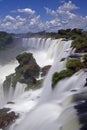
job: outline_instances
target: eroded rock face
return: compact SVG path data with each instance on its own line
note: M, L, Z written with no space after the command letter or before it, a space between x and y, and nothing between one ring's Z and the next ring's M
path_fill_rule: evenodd
M11 110L8 108L2 108L4 109L0 109L0 129L4 130L7 126L14 122L18 117L19 115L17 113L16 115L14 111L8 112Z
M40 76L46 76L46 75L51 67L51 65L46 65L48 66L44 66L41 70L42 70L42 75Z
M19 65L15 70L15 73L10 75L6 77L6 79L3 84L3 88L4 88L6 94L8 94L10 85L11 84L14 89L17 83L18 82L27 84L28 87L31 88L33 87L34 89L34 86L37 84L37 80L36 80L38 77L40 72L40 68L38 64L37 65L36 61L33 56L32 53L28 53L24 52L26 53L20 54L16 57L17 61L18 59Z

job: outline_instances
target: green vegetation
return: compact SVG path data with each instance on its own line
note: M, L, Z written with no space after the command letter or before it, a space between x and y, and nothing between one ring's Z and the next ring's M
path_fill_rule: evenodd
M44 31L36 33L30 33L32 32L28 33L27 32L27 36L32 36L33 37L34 36L47 37L47 38L50 37L58 39L61 38L65 38L65 40L72 39L73 40L72 45L73 48L76 48L76 52L87 52L87 31L83 31L82 29L73 28L75 29L69 29L63 30L65 29L58 30L58 32L48 32Z
M87 52L87 32L84 31L80 29L74 28L76 29L68 29L64 30L62 29L57 32L59 33L54 33L53 32L51 33L46 34L52 37L59 38L73 39L71 40L73 40L72 45L73 48L76 48L76 52Z
M73 29L69 29L63 30L65 29L58 30L58 32L47 32L45 31L34 33L31 32L27 33L27 36L36 36L47 37L51 37L59 39L57 38L63 38L70 39L68 38L73 39L75 39L79 36L83 35L83 33L82 29L79 29L75 28Z
M65 58L63 58L59 61L61 62L65 60Z
M83 63L78 59L71 59L67 61L66 66L66 70L63 70L59 72L55 72L53 75L52 80L52 88L54 89L55 86L58 82L59 81L62 79L64 79L64 78L72 76L75 72L79 71L83 66Z
M5 47L11 43L13 38L12 39L12 35L5 32L0 32L0 49L4 49Z
M72 70L76 72L80 70L83 66L83 65L79 59L71 59L67 61L66 65L67 69L68 69Z
M87 63L87 54L84 54L83 57L83 62L86 63Z
M72 45L73 48L76 48L76 52L87 52L87 32L82 30L83 29L79 29L75 28L73 29L69 29L63 30L65 29L58 30L58 32L48 32L44 31L35 33L30 32L26 34L24 35L23 37L25 37L25 36L26 35L26 37L34 37L37 36L44 37L48 37L46 38L50 37L58 39L61 38L65 38L65 40L71 39L73 40ZM0 49L6 48L4 47L9 44L9 42L10 44L13 38L13 35L16 36L18 35L14 34L9 34L5 32L0 32ZM20 37L19 33L18 36Z
M32 53L28 53L24 52L26 53L20 54L16 57L17 61L18 59L19 65L15 70L16 70L16 73L20 74L18 75L23 75L23 77L27 78L32 76L37 77L39 74L40 68L36 62L36 61L33 57Z
M79 53L83 52L87 52L87 36L83 35L81 36L76 38L72 43L72 47L75 48L76 48L76 52L81 52Z
M32 59L34 63L35 61L36 60L31 57L33 56L32 53L26 53L26 52L22 54L19 54L16 58L21 66L30 62L32 62Z
M69 69L65 69L67 70L63 70L60 72L59 73L57 72L54 73L52 79L52 87L54 90L55 85L57 84L59 80L64 79L64 78L72 76L74 73L74 71Z

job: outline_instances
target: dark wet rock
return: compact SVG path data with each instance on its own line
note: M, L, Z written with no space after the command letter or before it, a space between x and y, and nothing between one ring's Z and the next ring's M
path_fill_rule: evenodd
M41 76L46 76L46 75L51 67L51 65L46 65L48 66L44 66L41 70L42 70L42 72Z
M8 104L16 104L14 102L10 101L8 102L6 103Z
M70 40L66 38L62 38L62 41L67 41Z
M80 58L82 56L78 54L73 54L68 57L70 58Z
M77 90L76 89L72 89L71 92L76 92Z
M25 91L30 90L28 89L33 89L33 90L41 88L41 87L43 80L43 79L39 80L36 80L36 83L34 84L30 83L32 84L29 83L25 89Z
M60 62L64 61L65 60L64 56L63 58L61 58Z
M87 45L85 46L84 46L80 48L76 48L75 52L78 53L82 53L87 52Z
M19 115L17 113L16 115L14 111L11 111L11 113L9 108L3 108L1 109L0 110L0 128L4 130L7 126L14 122L18 117Z
M84 87L87 87L87 77L86 79L86 83L85 81Z
M80 130L87 130L87 100L84 100L84 102L78 103L79 104L75 105L75 108L77 111L78 116L80 124L81 124L81 126Z

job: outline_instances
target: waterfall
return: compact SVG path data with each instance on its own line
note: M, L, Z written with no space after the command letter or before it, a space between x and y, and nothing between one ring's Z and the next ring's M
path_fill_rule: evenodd
M13 96L13 88L11 86L11 84L8 89L9 89L8 98L7 96L5 97L3 90L3 83L6 77L7 76L15 72L15 69L18 64L16 61L11 61L11 62L4 65L0 65L0 76L1 74L0 79L0 106L1 106L7 102L10 101L10 100Z
M27 52L32 52L38 64L42 67L46 65L52 64L50 65L52 65L54 57L55 57L55 53L57 48L57 43L61 40L59 39L55 40L50 38L47 39L43 38L28 38L30 39L26 38L23 38L22 40L22 44L23 48L25 48Z
M15 89L14 94L14 98L15 98L21 95L24 91L27 86L26 84L22 84L18 82Z
M72 40L66 41L61 40L63 39L55 39L47 38L49 39L43 38L22 38L21 41L21 45L20 45L23 51L32 52L38 64L42 67L46 65L52 65L52 66L44 80L43 85L42 83L42 88L37 90L30 90L26 92L24 90L26 86L27 85L18 83L17 84L13 94L13 100L14 104L8 104L4 107L11 108L14 112L19 112L21 116L10 126L9 126L8 130L80 130L81 127L80 124L79 118L83 119L83 113L79 117L79 107L83 107L80 105L84 105L83 101L78 107L78 105L81 98L81 102L87 98L87 95L84 96L85 91L87 91L87 90L84 86L85 78L86 78L86 74L84 70L81 70L70 77L62 80L57 83L54 90L52 88L52 77L54 73L55 72L59 72L64 69L66 68L66 63L68 59L69 55L73 53L73 51L71 47ZM65 61L61 61L62 58L65 58ZM12 94L12 90L10 90L9 93Z
M74 92L72 91L77 91L81 90L84 86L85 81L86 77L86 73L82 70L76 73L72 76L69 78L67 78L61 81L56 85L55 89L52 94L52 98L56 99L59 98L60 98L60 100L64 97L65 97L65 95L69 93L69 92L72 93ZM56 94L59 93L59 95ZM64 94L64 96L62 95Z
M76 129L74 130L79 130L81 126L80 125L79 118L77 114L77 110L73 107L77 104L72 102L72 101L73 100L69 101L70 97L71 94L72 98L71 96L72 99L76 93L77 92L70 92L67 90L66 90L67 92L68 93L64 92L62 93L65 95L61 95L62 94L58 93L57 94L56 97L50 100L38 105L39 106L34 107L34 109L28 113L27 114L23 120L22 119L21 123L16 122L13 126L11 126L10 130L20 130L18 129L25 130L37 130L35 129L42 130L49 130L47 129L54 130L52 129L57 130L71 130ZM81 77L78 77L81 75L77 76L79 75L76 76L79 78L79 81ZM65 103L67 100L67 104ZM79 82L80 86L82 83L80 84ZM58 94L59 94L59 96L57 96Z
M10 49L9 49L1 54L0 57L2 60L2 55L4 60L6 59L6 63L2 64L0 64L0 75L1 73L0 80L0 87L1 85L0 94L0 100L1 98L0 104L4 104L1 102L3 101L5 105L5 103L12 100L17 96L22 94L24 91L25 86L24 88L24 86L18 83L16 86L16 89L13 89L11 84L8 89L9 91L7 96L6 97L4 96L3 87L3 81L5 80L6 76L7 76L15 72L15 68L18 66L18 62L15 59L16 55L18 55L18 53L23 53L24 51L28 52L32 52L37 62L41 67L46 65L50 65L54 62L53 61L55 54L55 52L57 44L57 41L59 40L54 40L50 38L46 39L47 38L23 38L21 39L16 39L14 42L14 46L15 44L14 48ZM10 56L11 62L9 59ZM51 53L52 51L52 55Z
M64 124L59 123L59 122L61 119L61 113L66 110L64 106L65 105L67 109L68 104L70 104L72 100L70 101L67 100L70 98L70 96L66 95L64 95L64 99L60 99L58 95L57 97L58 93L61 97L62 93L60 95L57 90L57 92L54 98L54 93L51 87L51 81L53 73L57 71L60 71L65 68L65 63L66 65L67 58L70 54L72 52L72 48L70 48L71 44L72 41L64 42L66 41L61 41L61 39L58 40L55 40L51 42L53 43L52 45L48 51L48 56L54 53L53 46L55 49L54 62L43 84L43 89L40 100L39 99L39 104L34 108L33 109L33 110L28 113L27 114L25 118L18 124L17 122L11 126L10 130L20 130L18 129L25 130L37 130L35 129L42 130L49 130L47 129L54 130L58 130L62 129L62 128ZM72 109L71 115L74 115L72 114L76 115L76 110L75 112L74 108L70 108ZM75 116L75 121L74 120L70 121L74 123L77 120L77 121L78 122L77 116ZM65 61L61 62L61 58L65 58ZM78 127L78 123L75 124L77 125L74 127L76 128ZM60 87L62 87L63 84L62 83ZM67 104L65 103L63 102L67 102ZM67 130L68 129L63 129L65 130ZM55 45L56 47L56 48L54 47ZM79 77L78 78L79 80ZM68 87L68 84L67 85ZM72 98L72 95L71 97Z
M47 38L23 38L22 41L22 46L27 49L30 49L28 48L35 50L33 49L38 50L44 50L42 49L47 50L48 49L51 42L51 38L45 39Z
M66 63L67 59L67 58L70 54L72 50L72 48L70 48L71 44L72 41L65 42L65 41L58 40L57 43L58 41L56 52L55 53L54 62L45 80L43 84L43 91L41 101L42 103L42 100L48 100L52 98L52 93L53 93L52 89L51 85L52 87L52 81L51 83L52 79L52 76L54 72L58 72L65 68ZM61 63L61 58L66 58L66 60L62 62ZM66 51L67 49L68 51L69 52Z
M80 128L80 122L79 122L76 110L75 110L73 105L69 105L71 106L67 106L62 112L57 121L58 121L58 124L60 124L60 128L57 130L62 130L60 129L65 130L79 130Z

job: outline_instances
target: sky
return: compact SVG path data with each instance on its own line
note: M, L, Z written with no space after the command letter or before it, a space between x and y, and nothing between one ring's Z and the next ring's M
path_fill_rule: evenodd
M87 30L87 0L0 0L0 31L4 31L16 33L35 32L41 31L45 30L51 32L56 31L60 29L75 28L80 28L86 30Z

